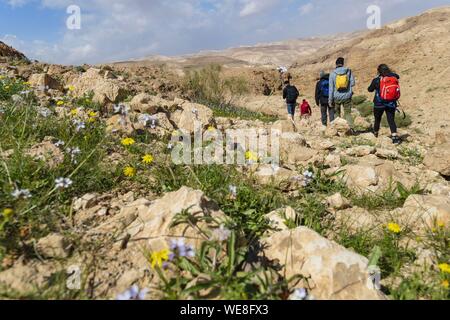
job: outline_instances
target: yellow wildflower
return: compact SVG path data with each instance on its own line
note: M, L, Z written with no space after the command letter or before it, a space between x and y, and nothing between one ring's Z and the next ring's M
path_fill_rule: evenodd
M1 75L0 76L0 80L2 80L6 78L5 76Z
M14 210L9 208L5 208L2 213L5 219L8 220L13 216L14 212Z
M442 273L450 273L450 265L446 263L443 263L438 265L439 268Z
M442 283L442 287L446 289L450 288L449 287L449 281L448 280L444 280Z
M65 102L61 100L59 101L57 101L57 106L61 106L65 104Z
M30 82L23 82L23 85L28 86L30 85Z
M152 155L148 154L144 155L142 158L142 162L145 164L152 164L154 160L154 157Z
M392 222L390 223L389 223L387 227L389 231L393 233L398 234L401 232L401 227L397 224Z
M245 155L246 160L253 162L257 162L258 161L258 157L255 153L251 151L247 151Z
M95 118L90 117L90 119L89 117L87 121L89 122L87 123L94 123L96 120L96 118Z
M136 169L130 166L128 166L124 168L123 173L126 177L134 177L136 174Z
M216 130L213 126L209 126L207 130L211 132L215 132Z
M173 137L175 137L179 136L179 132L177 131L173 131L172 134Z
M71 92L75 90L75 87L71 85L68 87L69 92L70 91Z
M72 116L76 116L78 114L78 110L76 109L72 109L70 112L70 113Z
M121 142L123 146L130 146L134 144L135 144L135 140L132 138L123 138Z
M93 118L98 116L98 113L93 111L89 111L88 114L88 116Z
M168 249L165 249L160 251L154 252L150 255L150 259L151 267L154 268L157 266L160 268L162 267L163 263L169 260L169 256L170 252Z
M437 225L439 228L444 228L445 227L445 223L443 221L439 221L438 220Z
M6 87L5 85L5 89L7 92L10 88L10 86L8 84Z

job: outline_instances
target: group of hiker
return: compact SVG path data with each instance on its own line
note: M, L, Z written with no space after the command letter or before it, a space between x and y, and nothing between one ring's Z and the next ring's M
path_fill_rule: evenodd
M336 60L336 68L329 75L323 71L320 72L320 78L316 84L315 97L315 104L320 107L322 124L327 127L328 122L332 123L336 118L342 116L348 123L350 127L350 133L356 135L352 114L353 100L353 88L356 83L355 77L351 69L345 66L345 59L341 57ZM395 118L400 94L399 76L395 73L385 64L381 64L377 71L378 75L374 78L368 89L369 93L375 93L374 100L374 115L375 121L373 127L373 134L378 137L383 115L386 113L387 119L391 132L391 137L394 144L400 144L401 140L398 134ZM295 86L291 84L292 76L286 72L283 80L284 84L283 97L286 101L289 117L293 122L297 106L299 106L301 117L307 119L311 117L312 111L308 101L305 98L300 105L296 104L300 95L299 91Z

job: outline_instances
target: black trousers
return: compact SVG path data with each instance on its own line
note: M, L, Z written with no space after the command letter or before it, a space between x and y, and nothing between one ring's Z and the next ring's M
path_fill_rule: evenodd
M396 113L396 109L388 107L375 107L374 110L374 115L375 119L374 130L375 132L379 132L383 115L385 112L386 114L388 123L392 134L396 134L397 132L397 126L395 120Z

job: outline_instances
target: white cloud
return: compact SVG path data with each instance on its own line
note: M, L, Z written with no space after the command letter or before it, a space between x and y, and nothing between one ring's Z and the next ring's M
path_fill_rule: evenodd
M38 41L21 41L25 36L14 30L2 30L7 33L17 34L18 38L4 37L5 42L21 50L30 58L48 62L70 64L97 63L145 57L154 54L181 54L214 49L294 38L357 30L366 27L366 7L371 4L379 4L382 8L382 19L384 23L394 19L418 13L424 9L447 3L449 0L342 0L338 1L316 0L132 0L0 0L14 7L19 7L32 2L41 8L54 10L52 17L59 11L60 29L58 39L47 42L39 40L47 38L30 30L26 38L34 38ZM67 30L65 23L67 6L74 3L81 7L81 30Z
M260 13L271 8L279 2L279 0L245 0L245 4L241 11L240 12L240 17L244 17Z
M313 3L309 2L309 3L302 5L299 9L301 16L306 15L310 13L314 10L314 6Z

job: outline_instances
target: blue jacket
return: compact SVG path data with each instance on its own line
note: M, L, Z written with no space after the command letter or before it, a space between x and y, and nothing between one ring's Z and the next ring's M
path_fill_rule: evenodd
M355 78L352 71L348 68L344 67L337 67L330 75L330 90L329 101L330 107L335 102L341 102L346 101L352 99L353 95L353 88L356 83ZM336 81L337 75L343 75L348 73L350 76L350 84L349 88L347 92L341 92L337 91L336 86Z

